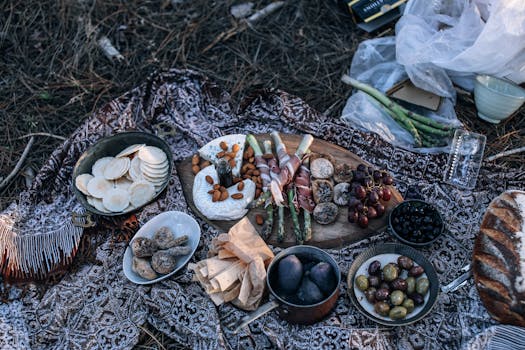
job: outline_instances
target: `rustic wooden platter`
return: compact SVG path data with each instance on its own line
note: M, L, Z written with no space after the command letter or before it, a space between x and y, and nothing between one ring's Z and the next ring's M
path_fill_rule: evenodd
M323 248L340 248L350 243L358 241L382 230L387 226L388 215L393 208L403 200L401 194L391 185L392 197L388 203L384 203L386 211L383 217L370 220L369 226L365 229L361 228L356 224L349 223L347 219L348 209L340 206L337 221L329 225L319 225L312 219L313 236L311 240L304 243ZM213 226L226 233L238 220L232 221L218 221L207 220L195 207L192 194L194 176L192 172L191 157L176 163L176 165L186 199L192 210ZM339 162L348 164L355 168L359 163L369 164L353 153L339 146L316 138L309 149L314 152L332 155ZM290 211L285 209L285 223L286 235L282 243L276 240L277 215L274 219L273 232L268 241L272 246L287 247L297 245L293 232ZM281 136L289 153L294 153L301 140L301 135L281 134ZM262 226L257 225L255 221L255 215L259 213L265 217L266 213L264 209L257 208L249 211L247 216L260 233ZM260 144L265 140L270 139L270 134L255 135Z

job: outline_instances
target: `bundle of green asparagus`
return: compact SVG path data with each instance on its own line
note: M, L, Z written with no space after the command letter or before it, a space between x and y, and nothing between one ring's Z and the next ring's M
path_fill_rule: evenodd
M454 129L447 125L440 123L429 118L410 111L390 99L378 90L369 85L360 82L345 74L342 78L343 82L357 89L362 91L372 97L371 101L384 111L402 127L408 131L414 137L415 147L437 147L447 145L450 137L454 134Z

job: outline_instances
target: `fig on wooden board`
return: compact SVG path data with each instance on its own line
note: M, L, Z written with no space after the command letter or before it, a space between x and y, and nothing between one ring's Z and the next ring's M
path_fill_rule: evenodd
M303 274L303 266L300 260L296 256L292 254L280 260L278 266L278 284L280 291L286 294L291 294L295 292L298 288L301 282Z

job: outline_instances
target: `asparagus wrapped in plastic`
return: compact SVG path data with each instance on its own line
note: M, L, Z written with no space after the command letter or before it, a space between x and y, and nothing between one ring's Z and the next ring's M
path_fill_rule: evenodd
M360 82L344 74L342 81L347 84L366 93L383 106L384 111L390 115L399 125L411 133L414 138L416 147L430 147L443 144L446 138L450 137L454 131L450 126L440 123L431 119L408 110L390 99L378 90L369 85Z
M286 148L278 133L274 131L271 135L275 143L279 159L279 165L280 171L276 178L271 180L270 189L275 202L278 206L282 206L284 203L283 193L285 186L292 182L296 172L301 163L301 160L313 141L313 137L310 135L304 135L294 155L290 156L286 153Z

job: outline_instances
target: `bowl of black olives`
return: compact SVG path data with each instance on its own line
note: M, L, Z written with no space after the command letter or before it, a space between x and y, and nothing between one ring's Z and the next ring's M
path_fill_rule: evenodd
M438 210L433 205L421 200L407 200L397 205L391 212L389 216L389 227L395 237L404 243L413 246L424 246L433 243L442 233L444 229L444 222Z
M352 302L361 313L378 323L390 326L397 326L406 325L420 320L430 312L436 302L439 291L439 283L436 271L431 263L419 252L412 247L400 244L383 244L371 248L359 255L354 261L348 273L348 293Z

